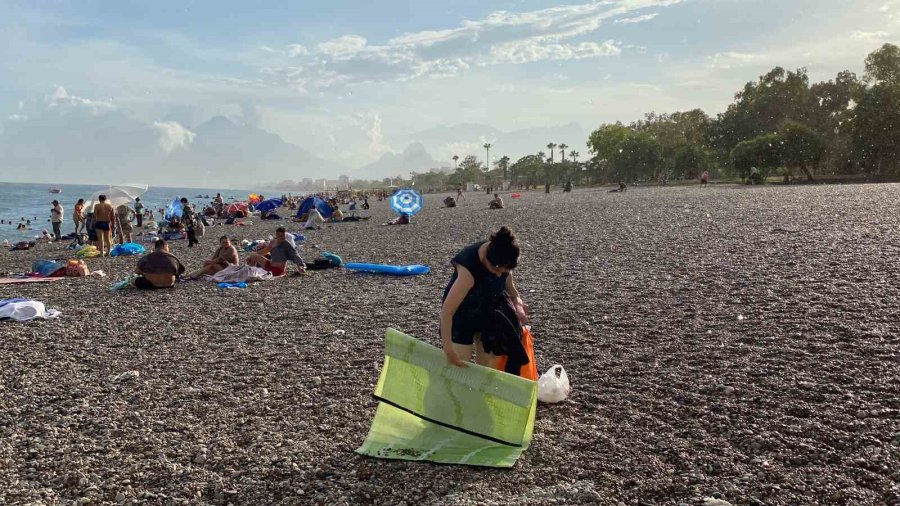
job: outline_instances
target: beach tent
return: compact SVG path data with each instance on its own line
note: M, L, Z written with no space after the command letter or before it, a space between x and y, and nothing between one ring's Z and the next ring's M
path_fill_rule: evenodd
M244 202L234 202L229 204L225 211L229 215L233 214L239 211L247 214L248 210L248 204Z
M512 467L518 458L530 445L534 425L537 395L537 382L474 364L461 369L449 364L440 349L393 329L388 329L385 339L385 358L380 377L375 389L375 397L379 402L369 433L357 453L378 458L496 467Z
M99 200L99 195L105 195L109 204L115 208L121 205L126 205L132 202L138 197L147 191L148 185L118 185L116 186L111 186L106 189L95 192L85 201L84 209L88 212L93 212L93 207Z
M300 217L308 212L314 206L318 209L320 213L324 218L328 218L332 216L333 210L329 204L321 198L316 196L308 197L301 203L296 216Z
M283 201L281 199L273 198L263 201L256 205L256 210L263 212L270 212L281 207L283 205Z

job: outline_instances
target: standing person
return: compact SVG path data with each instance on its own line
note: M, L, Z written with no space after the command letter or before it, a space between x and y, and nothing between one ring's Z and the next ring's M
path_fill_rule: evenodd
M73 209L73 221L75 225L75 233L80 234L84 228L85 224L84 209L84 199L79 199Z
M98 198L98 202L94 204L93 211L94 227L96 230L98 241L98 249L103 257L109 256L112 246L112 224L115 219L115 213L113 208L110 204L106 202L107 196L102 194Z
M457 196L456 200L458 203L460 199L464 198L462 187L458 187L457 192Z
M700 177L701 186L705 186L708 184L709 180L709 172L708 170L704 170Z
M297 252L295 247L286 239L286 230L282 227L276 228L276 236L269 244L257 252L253 253L247 258L246 263L251 266L262 268L270 273L274 276L280 276L285 274L288 260L292 262L296 265L299 274L305 274L306 270L306 264ZM266 254L270 254L270 258L266 258Z
M196 244L199 244L199 240L197 239L195 227L196 223L195 222L196 219L193 208L186 197L182 197L180 201L183 207L183 210L181 222L185 227L188 235L188 247L192 247Z
M122 204L116 208L117 222L117 235L119 244L131 243L133 229L131 222L134 215L134 211L126 205Z
M455 270L444 292L440 320L440 331L444 352L448 362L458 367L463 367L471 360L472 352L476 351L476 360L479 365L494 367L499 356L508 355L507 367L519 367L529 361L521 341L521 320L524 316L526 308L515 286L511 272L516 267L520 253L520 245L510 229L503 226L486 241L477 242L463 249L451 261Z
M60 241L62 237L61 234L61 225L63 218L63 209L58 200L53 200L52 203L51 215L51 219L54 237L56 241Z
M144 206L141 201L140 196L135 199L134 211L134 215L136 220L136 225L139 229L143 227L143 214Z

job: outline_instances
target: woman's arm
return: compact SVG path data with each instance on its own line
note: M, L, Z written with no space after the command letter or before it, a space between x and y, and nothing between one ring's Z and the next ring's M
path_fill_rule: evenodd
M466 363L461 361L452 344L452 330L453 318L456 312L468 293L474 285L474 279L470 272L464 267L456 265L457 277L450 289L446 298L443 303L440 316L440 330L443 349L449 363L459 367L465 367Z
M512 272L510 272L507 278L506 289L511 299L515 301L519 297L519 293L515 285Z

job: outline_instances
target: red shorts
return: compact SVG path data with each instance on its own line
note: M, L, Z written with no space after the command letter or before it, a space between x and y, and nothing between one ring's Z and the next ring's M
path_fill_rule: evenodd
M282 267L274 266L269 259L268 261L267 259L264 269L269 272L274 276L280 276L285 273L285 269Z

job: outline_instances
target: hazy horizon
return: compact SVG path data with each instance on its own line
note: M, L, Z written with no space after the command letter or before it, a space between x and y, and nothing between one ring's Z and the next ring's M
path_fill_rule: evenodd
M738 2L718 0L616 0L601 2L508 1L488 5L468 0L440 6L385 2L373 5L342 1L313 6L293 5L254 7L238 2L84 4L64 1L37 8L25 2L8 2L0 29L0 179L46 183L79 182L84 173L97 180L138 180L154 184L257 186L286 179L336 177L341 173L368 180L387 167L403 164L404 150L419 142L425 150L408 163L452 166L451 155L484 157L483 142L493 142L492 155L517 157L538 151L548 142L566 143L586 155L585 136L601 123L638 120L648 111L667 112L700 108L713 115L724 110L744 84L775 66L806 67L812 80L827 80L845 68L861 74L864 57L881 44L899 38L900 1L852 1ZM436 129L444 133L421 140Z

